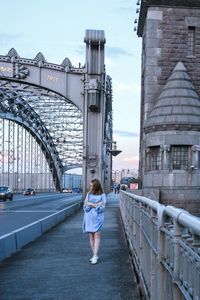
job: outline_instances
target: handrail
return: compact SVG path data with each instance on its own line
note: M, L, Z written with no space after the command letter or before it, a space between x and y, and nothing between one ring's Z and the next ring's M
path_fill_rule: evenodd
M159 203L155 200L152 200L143 196L139 196L128 192L122 192L125 194L144 204L148 205L149 207L155 209L153 210L158 211L159 208L164 208L164 209L163 213L167 215L172 218L176 219L178 223L182 226L190 228L195 234L200 236L200 219L186 211L169 205L170 206L165 206Z
M200 299L200 219L190 214L185 210L171 206L165 206L154 200L125 191L120 191L120 210L125 231L132 256L134 267L138 275L138 281L144 292L147 299L156 300L183 300Z
M159 209L160 204L154 200L152 200L143 196L139 196L134 194L134 196L134 199L139 201L140 202L144 203L150 207L157 211L158 207ZM123 193L129 196L132 196L133 194L131 193L130 193L123 191Z

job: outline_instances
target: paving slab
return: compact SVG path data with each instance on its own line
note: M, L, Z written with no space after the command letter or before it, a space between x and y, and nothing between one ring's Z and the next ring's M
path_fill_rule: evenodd
M140 298L130 260L129 253L125 240L120 217L118 202L120 196L113 194L109 194L107 198L107 205L105 213L105 222L103 230L99 255L100 255L99 262L95 265L91 265L89 261L91 254L88 238L88 234L83 234L81 228L83 216L83 212L81 211L68 218L62 223L54 228L7 259L0 263L0 300L13 300L17 299L32 300L120 300L139 300Z

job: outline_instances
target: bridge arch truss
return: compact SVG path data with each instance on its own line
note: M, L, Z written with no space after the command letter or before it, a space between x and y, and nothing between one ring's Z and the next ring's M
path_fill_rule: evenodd
M25 186L27 181L30 183L34 181L34 186L39 186L36 181L38 177L37 173L51 174L53 179L54 184L57 190L61 190L61 178L64 171L77 166L82 167L83 119L81 110L67 99L51 91L35 86L18 82L13 82L6 80L0 80L0 116L1 122L0 145L0 167L2 178L2 182L9 185L10 183L17 189L23 185ZM47 164L42 163L38 164L38 160L41 160L41 157L45 158ZM53 187L49 175L49 188ZM27 176L31 177L28 181ZM41 166L37 168L33 166ZM14 157L13 153L17 154ZM47 184L42 185L47 187ZM9 120L9 122L2 121Z

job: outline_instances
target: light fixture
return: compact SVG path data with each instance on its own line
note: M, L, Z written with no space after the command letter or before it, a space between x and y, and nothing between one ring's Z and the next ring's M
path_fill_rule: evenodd
M116 141L111 141L113 140L109 141L106 141L106 143L111 144L111 149L108 150L108 151L112 156L116 156L122 152L121 150L117 150L117 148ZM112 143L114 145L112 148Z

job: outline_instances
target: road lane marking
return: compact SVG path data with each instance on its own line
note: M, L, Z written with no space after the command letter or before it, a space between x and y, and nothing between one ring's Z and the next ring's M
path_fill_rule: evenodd
M32 213L33 212L40 212L44 213L53 212L57 212L57 210L16 210L18 211L14 210L2 210L4 211L0 211L0 213L9 213L7 212L14 213L18 213L19 212L21 213L24 212L22 213L26 212L24 213L28 212Z

